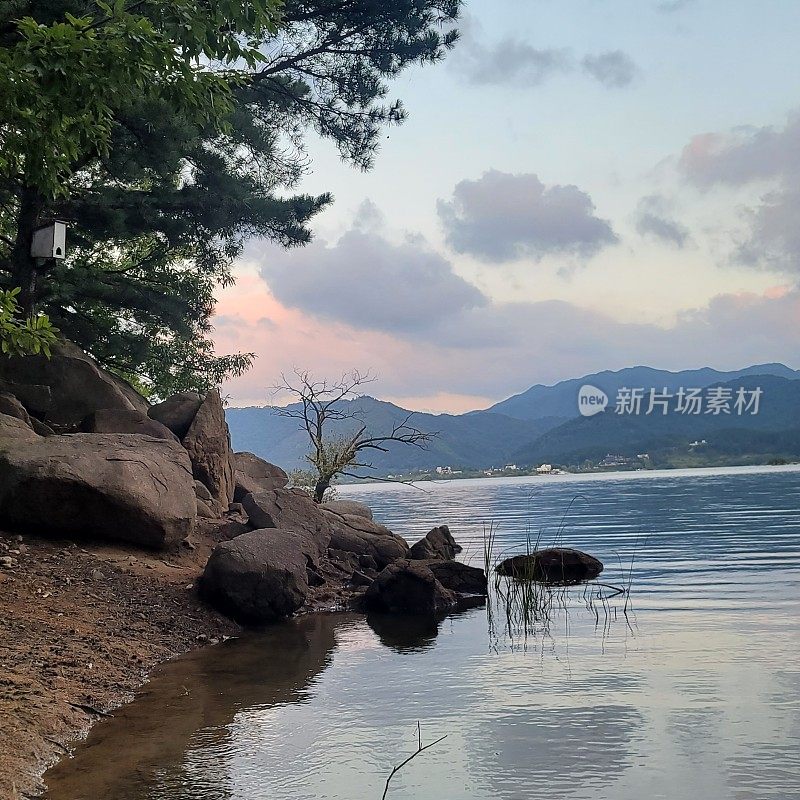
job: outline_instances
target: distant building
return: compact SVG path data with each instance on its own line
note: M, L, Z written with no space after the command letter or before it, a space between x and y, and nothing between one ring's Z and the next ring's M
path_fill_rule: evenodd
M537 474L548 474L552 473L553 469L552 464L541 464L536 470Z

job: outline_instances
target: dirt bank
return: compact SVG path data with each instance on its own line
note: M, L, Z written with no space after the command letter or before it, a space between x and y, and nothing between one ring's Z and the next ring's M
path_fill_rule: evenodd
M46 767L66 754L69 744L105 712L128 700L154 665L213 640L239 633L239 627L200 603L195 584L210 551L210 544L168 555L110 546L79 545L0 533L0 743L0 799L33 797L42 789L41 775Z

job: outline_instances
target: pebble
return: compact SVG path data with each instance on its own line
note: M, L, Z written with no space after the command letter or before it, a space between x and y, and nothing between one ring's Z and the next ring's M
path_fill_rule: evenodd
M17 564L16 560L10 556L4 556L0 558L0 567L5 568L13 568Z
M92 580L99 581L105 580L106 577L104 573L98 569L94 569L91 573Z

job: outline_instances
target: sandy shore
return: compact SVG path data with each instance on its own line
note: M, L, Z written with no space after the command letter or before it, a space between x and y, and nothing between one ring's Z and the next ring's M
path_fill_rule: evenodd
M69 747L101 716L130 699L154 665L215 640L239 633L239 627L199 602L195 581L208 557L210 544L172 554L147 553L123 547L82 545L0 533L0 743L0 799L34 797L43 789L42 774L46 768L69 753Z

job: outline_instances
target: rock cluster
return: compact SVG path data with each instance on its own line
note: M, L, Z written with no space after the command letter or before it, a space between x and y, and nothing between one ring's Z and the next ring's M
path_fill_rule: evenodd
M122 379L102 369L93 359L68 341L56 345L51 360L41 356L0 359L0 526L10 530L58 537L124 541L145 548L197 547L201 540L214 547L200 582L202 597L229 615L245 623L261 623L284 617L304 608L336 605L348 600L388 612L437 614L455 605L463 595L486 593L484 571L453 561L460 549L446 526L437 527L413 546L376 521L367 505L345 499L318 505L303 491L289 487L286 472L251 453L233 453L220 392L184 392L152 406Z

